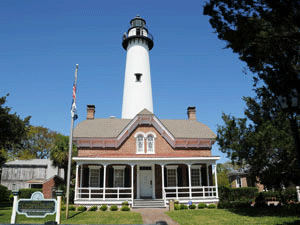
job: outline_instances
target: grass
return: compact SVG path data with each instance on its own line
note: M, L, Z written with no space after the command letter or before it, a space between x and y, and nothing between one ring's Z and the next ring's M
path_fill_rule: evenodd
M61 223L74 224L142 224L143 222L140 213L131 212L117 211L113 212L109 211L101 212L103 211L89 211L83 212L69 211L69 218L67 221L65 218L65 211L61 211ZM48 221L55 221L55 215L49 215L44 218L28 218L23 215L17 215L17 223L28 224L28 223L43 224ZM9 224L11 219L11 215L12 209L11 207L0 207L0 224L5 223Z
M283 212L283 210L279 208L269 208L263 209L252 208L248 209L237 209L233 210L217 209L211 209L189 210L184 210L170 211L165 213L181 225L215 224L266 224L270 225L281 224L300 224L300 220L299 215L288 213Z

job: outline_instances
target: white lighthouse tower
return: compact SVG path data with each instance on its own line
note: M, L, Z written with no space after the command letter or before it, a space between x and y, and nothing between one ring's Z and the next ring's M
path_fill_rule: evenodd
M148 31L145 20L139 16L137 16L130 21L130 27L128 30L128 32L123 35L123 40L122 44L123 48L127 51L126 62L125 74L124 89L123 97L122 116L123 119L131 119L135 117L138 113L144 109L146 109L151 112L153 112L152 92L150 71L149 52L153 47L153 37Z

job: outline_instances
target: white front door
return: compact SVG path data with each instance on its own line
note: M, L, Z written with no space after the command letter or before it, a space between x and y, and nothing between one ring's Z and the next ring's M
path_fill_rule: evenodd
M140 170L140 194L141 198L152 198L152 172L151 167L141 167Z

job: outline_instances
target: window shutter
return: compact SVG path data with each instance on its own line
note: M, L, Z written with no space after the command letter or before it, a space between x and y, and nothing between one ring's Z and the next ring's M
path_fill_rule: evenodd
M89 185L89 168L84 168L83 171L83 178L82 176L83 180L83 187L88 187Z
M103 187L103 180L104 170L102 166L100 169L100 187Z
M114 179L114 171L112 167L108 168L108 179L109 177L108 183L108 187L113 187Z
M168 169L164 168L164 183L166 188L168 184L167 183L167 170Z
M182 171L181 167L178 167L177 170L178 182L177 186L178 184L178 187L182 187L183 186L182 175Z
M202 181L201 179L202 182L202 186L209 186L207 180L207 167L202 167L201 170L201 177Z
M130 173L130 169L127 167L125 167L125 187L130 187L130 182L131 178Z

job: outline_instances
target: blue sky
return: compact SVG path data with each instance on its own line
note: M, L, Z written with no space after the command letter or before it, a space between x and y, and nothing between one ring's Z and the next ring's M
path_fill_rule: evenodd
M121 46L122 34L128 30L130 20L138 14L146 20L150 32L154 37L154 47L150 52L150 59L154 112L159 119L187 119L187 106L196 106L198 120L207 125L216 133L218 123L222 126L221 112L241 117L245 107L242 96L253 96L251 74L246 75L242 72L245 66L230 49L224 49L226 43L219 40L209 24L209 18L203 15L204 1L189 0L181 1L172 0L148 1L118 1L114 0L106 1L75 0L67 1L57 0L41 1L35 0L6 1L0 0L0 96L10 93L6 105L23 118L30 115L32 125L43 126L66 135L70 134L70 111L75 68L75 64L79 64L77 91L77 106L79 118L74 125L86 118L86 104L93 104L97 107L95 117L104 118L111 116L121 117L126 52ZM216 143L213 148L213 155L221 156L220 162L227 161L226 156L220 152Z

